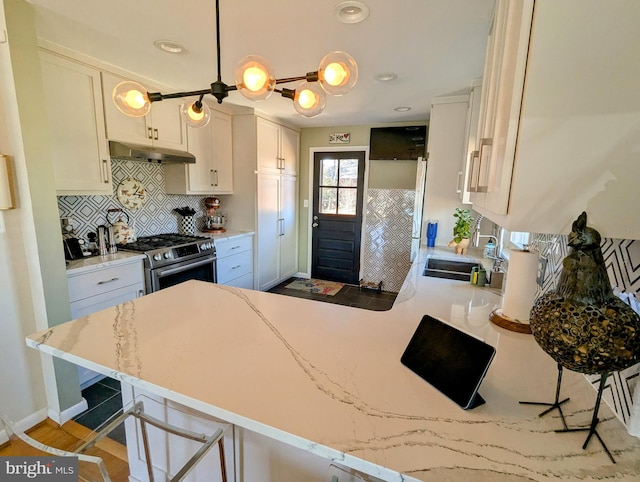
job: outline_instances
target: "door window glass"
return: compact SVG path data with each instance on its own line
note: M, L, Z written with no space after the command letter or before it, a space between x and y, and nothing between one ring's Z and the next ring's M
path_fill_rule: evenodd
M323 214L356 215L357 203L358 159L322 159L320 166L320 179L319 194L320 192L319 212Z

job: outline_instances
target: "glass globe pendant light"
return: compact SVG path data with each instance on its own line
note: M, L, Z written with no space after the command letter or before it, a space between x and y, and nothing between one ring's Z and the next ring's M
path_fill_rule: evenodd
M204 127L210 122L211 112L209 106L205 103L202 102L202 97L194 103L186 102L181 105L180 112L183 119L188 126L195 128Z
M255 55L247 56L238 63L234 72L235 85L228 85L221 80L220 29L219 0L215 0L217 79L206 89L165 94L158 92L149 92L141 85L132 81L121 82L114 90L112 96L115 105L123 114L133 117L142 117L149 113L152 103L168 99L191 97L200 97L196 102L182 104L181 113L188 126L201 127L208 124L211 114L208 105L202 102L204 95L211 95L221 104L230 91L238 90L244 97L255 101L267 99L274 91L293 100L296 111L307 117L312 117L321 113L326 105L326 93L337 96L345 94L353 88L358 79L358 67L352 56L342 51L331 52L323 58L317 71L301 76L282 78L276 78L272 67L264 58ZM277 84L284 84L303 81L296 89L276 89Z
M358 76L358 69L357 64L351 55L342 51L335 51L328 54L321 60L318 71L318 80L323 89L329 94L337 96L343 95L349 92L357 82Z
M124 114L133 117L141 117L146 115L150 110L151 104L146 89L139 83L132 81L125 81L117 84L113 91L112 96L115 106Z
M234 72L234 78L237 89L244 97L254 101L267 99L271 95L275 88L276 82L274 71L268 61L262 57L255 55L251 55L242 59L237 65Z

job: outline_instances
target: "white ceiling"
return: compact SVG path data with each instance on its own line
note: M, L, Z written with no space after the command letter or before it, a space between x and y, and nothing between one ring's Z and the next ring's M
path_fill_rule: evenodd
M333 50L347 50L356 60L359 67L359 81L351 92L343 97L328 96L326 110L311 120L295 114L291 101L275 94L258 104L247 101L237 92L231 92L224 104L251 105L257 109L302 127L355 125L424 120L428 118L432 97L458 92L469 87L472 80L481 77L493 0L362 0L370 9L370 15L364 22L356 24L340 24L333 15L334 6L342 0L220 0L222 81L233 85L233 70L237 61L249 54L261 55L269 60L278 78L298 76L316 70L321 57ZM36 9L36 26L39 37L179 90L206 89L217 76L215 49L215 0L30 0ZM168 54L155 48L153 42L159 39L169 39L184 45L188 52L178 55ZM382 72L395 72L399 77L392 82L382 83L374 79ZM410 112L399 113L392 109L401 106L411 106Z

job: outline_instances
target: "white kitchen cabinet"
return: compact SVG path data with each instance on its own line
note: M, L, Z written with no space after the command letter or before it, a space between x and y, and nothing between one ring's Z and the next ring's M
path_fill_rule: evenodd
M436 245L445 245L451 240L455 218L453 216L456 207L462 207L461 202L455 190L456 183L460 181L459 171L461 161L466 151L466 130L469 105L469 95L464 95L433 98L431 107L428 142L427 146L428 156L423 208L423 224L422 233L426 231L426 223L430 220L438 220L438 231L436 239Z
M481 93L481 79L473 82L470 90L467 113L463 156L456 186L459 199L464 204L472 204L471 197L472 185L473 176L472 171L473 166L477 164L477 157L478 151L476 150L478 125L479 120Z
M100 72L88 66L41 50L40 57L45 105L42 111L48 121L56 191L58 195L113 195L110 161L105 133Z
M216 239L215 243L217 258L217 283L241 288L254 289L253 266L253 234L242 235L229 238Z
M277 173L291 175L296 175L297 171L299 147L299 133L296 131L262 118L257 119L258 170L261 172Z
M200 128L187 127L188 136L189 152L195 155L196 164L169 164L164 167L165 173L165 191L169 194L187 194L191 195L212 194L233 194L232 124L230 115L211 109L211 120L207 126Z
M506 214L508 205L517 136L517 124L523 89L534 0L498 0L488 40L485 63L476 148L478 154L472 155L470 187L470 199L476 207L482 207L498 214Z
M142 259L134 259L115 265L108 265L67 275L69 293L71 316L74 319L123 303L144 295L145 291ZM84 367L78 367L81 388L84 388L105 377Z
M259 242L259 252L269 253L268 256L259 255L257 262L258 268L258 289L267 290L297 272L297 257L295 256L297 243L296 209L297 189L297 178L292 176L285 176L276 174L258 173L257 196L258 211L257 234Z
M297 172L298 158L299 132L283 125L276 129L277 124L270 120L254 115L235 115L233 119L233 134L234 170L235 176L234 195L225 199L225 209L229 220L228 225L233 229L256 232L254 264L254 273L257 289L263 290L269 289L297 272L298 255L297 250L297 213L298 177L284 172ZM275 135L267 136L265 132L273 133L279 130L289 140L285 143L292 152L286 156L293 159L289 168L277 169L276 161L267 167L259 161L268 157L264 153L273 149Z
M583 210L587 212L589 223L605 237L623 239L640 239L640 212L635 208L640 202L640 192L637 187L640 171L638 159L640 132L640 97L636 86L640 83L640 32L634 19L640 18L640 2L633 0L618 0L612 3L595 0L535 0L530 38L518 56L517 67L526 61L526 77L514 79L512 94L514 98L512 110L501 109L502 125L508 125L508 134L500 136L499 146L505 147L504 163L513 171L506 177L506 168L499 179L509 178L507 214L489 199L489 192L482 203L475 203L473 208L509 230L542 233L569 233L572 223ZM530 2L509 1L509 5L523 2L522 23L530 16ZM571 18L571 22L559 22L560 18ZM522 89L521 99L516 95Z
M129 117L119 111L112 100L112 91L121 81L128 80L108 72L102 72L102 80L104 100L104 112L106 124L107 139L129 142L144 145L162 147L187 151L187 137L186 126L182 121L180 114L180 106L185 99L169 99L152 103L150 114L142 117Z

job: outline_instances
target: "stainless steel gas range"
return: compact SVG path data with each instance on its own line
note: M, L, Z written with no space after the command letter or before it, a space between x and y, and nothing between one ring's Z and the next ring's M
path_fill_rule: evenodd
M124 245L121 250L143 252L146 256L144 263L145 271L145 289L147 294L172 286L185 281L194 279L211 282L216 282L216 250L213 242L210 238L167 233L138 238L135 242Z

